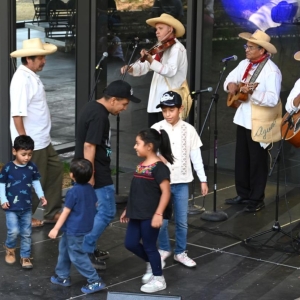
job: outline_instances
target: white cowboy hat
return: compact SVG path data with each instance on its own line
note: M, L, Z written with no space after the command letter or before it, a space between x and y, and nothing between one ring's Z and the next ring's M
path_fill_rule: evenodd
M299 51L295 53L294 58L295 60L300 61L300 51Z
M262 47L269 53L273 54L277 53L277 51L274 45L273 46L270 42L271 39L269 35L268 35L264 32L260 30L256 30L253 34L246 32L240 33L239 36L240 37L246 40L258 45Z
M38 56L43 56L51 54L57 51L57 46L56 46L52 44L42 43L42 41L38 38L34 38L32 39L24 40L23 43L23 48L10 53L10 56L15 58L19 57Z
M174 28L176 32L176 37L180 37L184 35L185 33L185 29L181 22L176 19L172 16L168 14L163 13L160 17L148 19L146 22L147 24L153 27L158 23L162 23L170 26Z

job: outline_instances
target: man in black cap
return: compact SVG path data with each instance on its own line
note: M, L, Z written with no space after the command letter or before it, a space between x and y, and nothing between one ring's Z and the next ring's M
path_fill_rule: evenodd
M92 162L94 172L92 177L89 182L94 187L98 200L97 210L92 231L84 237L83 250L90 254L90 258L93 264L96 269L105 269L106 267L104 260L97 260L98 257L103 259L108 257L108 253L101 251L96 248L97 241L105 229L113 219L116 213L115 196L115 190L111 174L110 166L111 144L110 142L111 134L109 118L109 114L116 115L127 109L129 102L139 103L141 100L133 96L133 91L130 85L126 81L118 80L111 83L104 89L102 98L87 103L80 114L77 128L75 154L75 158L86 158Z

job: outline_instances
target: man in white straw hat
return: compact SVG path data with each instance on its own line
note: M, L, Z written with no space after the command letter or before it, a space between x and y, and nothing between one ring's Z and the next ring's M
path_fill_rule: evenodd
M12 142L19 135L29 135L34 141L34 148L32 160L38 167L41 175L41 184L46 196L49 200L44 212L44 221L39 220L32 218L32 227L39 227L46 223L55 223L59 217L62 204L61 197L62 175L63 175L62 164L59 160L58 156L52 145L50 136L51 124L50 112L47 103L43 84L36 73L42 71L46 61L45 56L53 53L57 51L57 46L50 44L43 44L39 38L24 40L22 49L16 50L9 55L13 58L21 58L22 63L15 72L10 85L11 117L10 128ZM32 208L33 215L37 208L39 201L35 195L33 195Z
M252 121L252 103L261 106L274 107L278 104L279 100L282 76L280 71L276 65L270 60L270 55L277 52L275 46L270 43L270 36L260 30L256 30L253 34L249 33L240 33L239 37L248 41L244 46L246 55L246 59L242 60L236 68L229 73L224 83L224 90L232 95L239 93L237 92L248 94L246 102L241 102L234 116L234 123L237 125L235 164L235 183L237 195L236 197L224 200L228 204L248 204L244 211L251 212L255 212L260 210L265 207L264 201L265 193L264 193L268 175L268 152L266 144L253 141L251 137ZM249 82L253 75L252 82L256 77L254 87ZM246 83L243 87L240 83Z
M159 17L149 19L145 22L156 29L156 36L159 43L164 43L166 42L172 45L163 51L152 55L150 54L144 49L139 54L146 60L143 62L139 61L133 64L129 67L125 66L121 68L121 72L123 75L126 71L133 76L141 76L151 71L155 71L151 83L147 109L148 115L148 126L150 127L163 119L161 108L156 108L160 101L161 96L166 92L174 88L179 88L186 78L188 65L186 51L185 47L176 39L185 34L185 29L181 22L170 15L164 13Z
M300 79L298 79L295 84L288 97L287 100L285 107L286 111L290 113L293 111L298 112L300 107ZM295 53L294 58L295 60L300 61L300 51L299 51Z

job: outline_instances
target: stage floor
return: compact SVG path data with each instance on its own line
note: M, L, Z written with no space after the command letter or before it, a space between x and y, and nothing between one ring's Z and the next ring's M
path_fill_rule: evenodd
M188 245L188 255L197 262L197 268L190 269L174 262L172 257L168 258L164 273L167 284L167 289L157 293L163 300L165 296L176 295L180 296L184 299L196 300L201 299L265 299L295 299L300 297L300 259L298 253L293 249L290 238L281 233L272 232L253 239L246 245L243 240L256 233L271 229L275 222L275 209L276 183L269 181L266 191L266 208L257 213L247 213L243 211L245 205L229 206L224 204L224 199L235 195L233 173L218 171L217 202L217 210L226 212L228 219L222 222L214 222L201 220L199 215L189 215ZM51 240L47 236L52 226L48 225L37 229L33 229L32 252L34 269L30 270L23 270L18 262L11 266L7 265L4 260L5 253L3 248L0 252L1 279L0 284L0 299L18 300L23 299L107 299L107 291L135 293L140 294L141 279L146 265L138 258L124 248L123 244L126 226L117 220L123 209L124 204L117 204L118 211L115 219L106 230L98 243L101 248L110 251L110 257L107 261L107 270L98 272L107 285L107 289L92 295L83 295L79 288L87 282L76 270L72 269L72 286L64 288L50 283L50 276L54 274L54 270L57 260L59 239ZM299 202L300 187L294 186L286 186L280 185L279 190L280 197L279 204L279 221L282 229L289 234L292 230L293 236L297 236L300 227ZM205 207L207 211L213 210L213 204L214 194L212 188L213 176L212 172L208 170L208 176L211 183L210 193L205 200ZM6 235L5 218L4 213L0 211L0 235L4 244ZM128 186L132 173L120 175L120 188ZM199 189L195 191L195 204L202 205L203 198L199 196ZM170 242L174 245L174 224L170 223ZM16 249L17 259L19 256L19 249ZM40 209L36 215L41 215Z

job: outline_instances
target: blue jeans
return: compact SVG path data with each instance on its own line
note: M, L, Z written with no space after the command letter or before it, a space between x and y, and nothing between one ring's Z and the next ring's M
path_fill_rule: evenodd
M145 261L150 263L154 276L161 276L162 274L161 262L160 255L156 246L157 238L159 233L159 229L151 227L151 219L145 220L130 219L127 229L126 233L125 242L125 247L136 255L141 258ZM142 243L139 241L142 240Z
M186 250L187 236L187 231L188 227L187 223L188 201L188 194L189 190L188 187L188 183L181 183L179 184L171 184L171 200L173 203L174 216L175 226L175 245L174 254L180 254ZM159 249L167 251L171 251L170 240L169 242L168 225L168 220L164 220L162 226L160 230L158 239Z
M91 262L87 253L82 252L82 245L84 236L77 236L67 235L64 233L61 238L59 245L59 252L58 261L56 266L55 271L58 277L65 279L70 277L70 273L71 263L73 263L76 268L81 275L87 278L88 283L92 283L101 280Z
M94 219L94 223L92 231L85 236L83 244L83 251L89 253L93 253L96 248L97 241L105 229L109 224L113 220L116 213L115 194L115 190L114 185L110 185L101 188L95 189L98 201L97 204L97 211L96 215Z
M17 243L17 238L19 234L21 238L20 245L20 254L21 258L30 258L31 254L31 235L32 231L31 224L32 213L31 209L20 211L13 211L5 210L6 215L7 237L5 244L6 248L15 248Z

